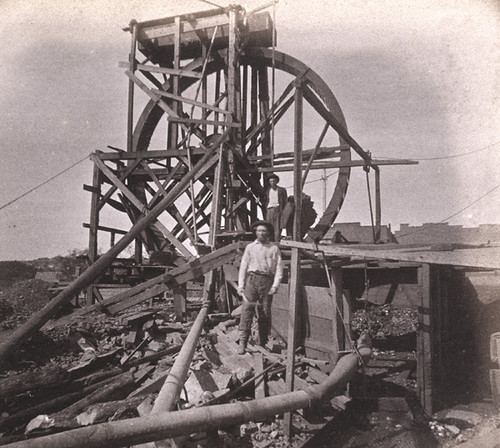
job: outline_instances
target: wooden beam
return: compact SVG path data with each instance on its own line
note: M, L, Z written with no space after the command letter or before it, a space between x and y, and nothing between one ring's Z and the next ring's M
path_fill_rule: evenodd
M172 115L168 117L168 121L176 123L193 124L201 124L218 126L225 127L233 127L235 128L240 126L240 124L235 122L219 121L211 120L197 119L191 118L177 117Z
M337 146L324 146L319 148L316 154L316 157L324 158L333 157L340 157L342 151L347 151L351 148L347 145L341 145ZM275 161L288 158L293 159L295 155L294 152L278 152L280 153L275 153L274 158ZM265 161L269 156L249 156L248 159L253 162ZM312 155L315 149L307 149L302 152L303 156L303 160L308 160Z
M99 225L97 228L100 231L104 231L106 232L120 234L124 235L128 232L127 231L119 229ZM85 228L90 228L90 224L88 223L84 223L81 225Z
M417 334L417 392L424 412L428 415L432 415L433 408L432 403L433 395L432 380L433 364L432 335L432 320L431 305L432 285L431 281L432 271L432 267L427 264L423 264L419 270L419 283L421 286L421 304L419 308Z
M180 95L177 95L157 89L151 89L157 93L161 96L176 100L177 101L196 106L226 115L230 113L226 110L209 104L205 102L196 101L189 98L184 97Z
M218 148L227 137L227 132L223 132L207 149L207 152L196 164L191 172L187 173L151 211L148 215L143 217L111 248L77 278L40 310L32 315L23 325L7 336L0 343L0 363L5 362L7 358L18 345L29 337L42 326L59 311L62 305L76 294L88 286L108 268L116 257L147 228L152 224L155 219L182 193L193 178L205 172L213 163L214 154Z
M381 259L433 264L490 269L500 269L500 247L496 246L464 249L446 250L434 251L424 247L422 251L414 247L410 249L406 248L401 250L384 250L382 245L378 248L368 249L358 249L352 246L330 245L316 245L312 243L306 243L287 240L282 240L279 245L286 247L293 247L316 252L323 252L326 256L347 257L353 257L373 259Z
M182 285L202 275L206 274L223 265L231 262L241 254L241 248L244 246L240 243L236 243L225 247L187 263L155 278L134 287L125 292L104 300L99 306L105 306L110 313L114 314L144 301L172 288ZM147 283L148 287L144 287Z
M376 243L380 242L381 234L381 200L380 177L380 169L377 168L375 171L375 241Z
M118 188L116 185L112 185L108 191L103 195L98 204L98 210L102 209L117 189ZM125 171L119 174L118 179L123 182L137 167L141 161L140 159L136 159L134 162L129 165ZM95 153L95 156L101 160L100 153Z
M142 214L146 215L149 212L145 211L147 204L143 204L113 172L99 158L92 154L91 158L99 168L114 184L124 195ZM185 256L189 258L193 257L190 251L159 221L157 220L152 224L158 228L165 237L168 240Z
M321 169L339 168L350 167L365 167L366 163L362 160L350 160L352 161L340 162L331 161L323 162L316 162L311 165L310 169L314 170ZM274 167L257 167L252 170L252 172L257 172L261 173L278 171L282 172L293 171L293 165L280 166L279 165ZM373 160L373 163L379 165L409 165L418 164L418 162L404 159L397 160L393 159L394 160ZM304 170L307 166L307 164L303 164L302 167Z
M136 64L136 69L148 72L166 74L170 75L201 79L202 77L202 73L189 70L162 67L137 63ZM119 62L119 68L129 68L129 63L125 62Z
M129 80L128 103L127 131L127 151L132 153L133 149L133 143L134 109L134 84L132 80ZM135 61L137 42L137 24L135 21L131 24L132 26L131 47L129 55L129 60L126 64L131 73L135 73Z
M127 152L117 153L99 153L100 160L107 160L111 161L120 160L130 160L139 159L143 160L154 161L157 159L173 158L186 157L187 153L186 149L152 150L128 153ZM200 155L206 154L204 150L200 148L191 148L191 154Z
M98 239L99 217L99 201L101 185L101 173L98 167L94 164L93 173L93 180L92 187L94 191L91 198L90 222L89 227L89 250L88 257L91 264L97 260L98 252ZM86 297L87 299L87 303L94 303L94 298L92 285L88 285Z
M299 305L301 302L301 274L300 269L301 255L299 249L292 247L292 255L290 269L289 311L288 326L286 370L286 391L291 393L294 389L295 351L297 344L298 329L300 328L300 318ZM301 237L302 185L302 172L301 168L302 164L303 128L303 99L301 86L297 82L294 95L295 108L294 121L294 151L296 156L296 160L294 168L294 189L295 209L294 214L293 237L295 241L299 241ZM292 412L284 414L284 429L285 435L291 438L292 434Z
M247 141L254 139L265 127L270 125L269 120L270 122L271 114L275 113L292 91L294 85L294 81L291 81L286 87L282 93L279 98L273 105L270 111L269 115L263 117L258 124L251 123L250 128L246 130L247 136Z

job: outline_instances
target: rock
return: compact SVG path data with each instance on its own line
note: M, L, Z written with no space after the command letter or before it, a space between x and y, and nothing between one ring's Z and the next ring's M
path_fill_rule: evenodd
M457 427L453 425L446 425L448 424L444 425L445 428L449 433L455 437L456 436L460 433L460 429Z
M30 421L25 430L25 434L28 434L38 429L45 429L54 426L54 420L47 415L39 415Z
M153 351L156 352L157 352L166 348L166 344L165 343L154 340L148 344L148 348Z
M474 412L466 411L462 410L452 409L446 413L443 420L448 424L455 425L462 429L473 426L475 426L482 421L482 417L478 414Z

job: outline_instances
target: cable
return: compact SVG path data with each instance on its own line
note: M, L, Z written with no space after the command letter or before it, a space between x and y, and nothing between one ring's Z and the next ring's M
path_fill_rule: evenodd
M331 177L339 172L339 170L337 170L323 178L323 177L319 179L308 181L303 184L305 185L313 183L322 181ZM293 186L293 185L291 186L287 186L283 188L292 188Z
M461 153L448 156L435 157L425 158L411 158L411 160L422 161L443 160L447 159L451 159L468 155L472 154L489 149L499 144L500 140L496 142L491 144L487 146L479 148L474 150ZM391 159L391 157L381 157L380 155L379 159Z
M76 162L62 171L36 186L19 196L7 203L1 206L0 209L1 210L12 204L22 198L51 181L68 171L85 160L89 158L89 156L87 156L82 159Z
M437 222L436 224L439 224L449 220L472 206L487 196L495 190L500 187L500 184L498 184L480 197L475 200L469 204L465 207L453 214ZM406 234L400 235L397 237L400 238L405 237L413 234L418 233L424 230L424 228L421 228L421 229L410 232Z
M368 169L366 170L365 171L366 177L367 189L369 205L369 209L370 213L371 223L373 238L373 242L375 245L376 241L376 233L374 219L373 214L373 210L371 193L370 186Z

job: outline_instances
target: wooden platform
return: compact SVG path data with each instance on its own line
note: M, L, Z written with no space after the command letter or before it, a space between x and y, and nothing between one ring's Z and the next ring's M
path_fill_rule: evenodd
M182 59L196 58L201 56L203 44L210 42L215 30L215 37L213 45L214 50L228 48L229 30L229 18L227 13L219 10L211 10L197 13L178 16L180 20L180 39L182 43ZM139 50L153 62L167 67L173 59L176 33L176 16L167 18L138 23L138 35ZM238 7L241 19L238 23L241 32L244 36L246 44L251 46L270 47L272 43L272 20L270 14L266 12L249 15L244 24L243 17L243 10Z

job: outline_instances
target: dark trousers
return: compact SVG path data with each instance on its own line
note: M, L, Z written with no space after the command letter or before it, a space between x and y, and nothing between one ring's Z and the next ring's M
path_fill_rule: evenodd
M256 312L257 318L259 333L260 345L264 345L268 340L271 324L271 314L272 296L268 294L273 282L274 277L249 273L246 279L245 288L245 296L248 301L244 300L242 306L239 330L240 334L240 342L247 343L250 335L253 318Z
M266 220L273 225L274 229L274 241L277 242L280 240L281 234L281 212L280 207L274 207L266 209Z

